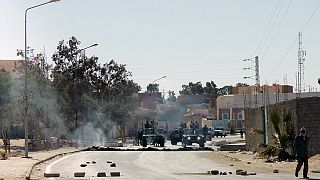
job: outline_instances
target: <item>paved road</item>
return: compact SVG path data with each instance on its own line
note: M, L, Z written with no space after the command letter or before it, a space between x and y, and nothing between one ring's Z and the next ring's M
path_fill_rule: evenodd
M106 172L107 176L110 176L110 172L120 172L122 177L114 177L118 179L197 179L220 179L225 180L252 179L270 179L274 180L287 179L296 179L290 175L272 174L258 174L255 176L241 176L235 175L235 169L232 167L225 166L218 164L211 159L205 158L212 152L196 151L172 151L174 152L166 151L87 151L63 157L63 158L53 162L46 167L46 173L60 173L60 177L64 179L69 179L74 178L74 172L86 172L85 179L97 179L97 172ZM232 174L215 176L211 175L206 175L206 172L214 169L228 173L232 171ZM111 161L116 164L117 167L111 167L106 161ZM80 164L86 164L86 162L90 162L86 167L80 167ZM97 162L94 165L92 162L93 161Z

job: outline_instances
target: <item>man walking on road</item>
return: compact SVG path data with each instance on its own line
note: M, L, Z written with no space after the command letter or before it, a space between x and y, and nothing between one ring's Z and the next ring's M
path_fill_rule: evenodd
M298 177L298 174L302 166L303 165L304 165L303 172L303 176L304 178L308 178L307 174L308 172L308 145L309 137L306 136L306 130L303 126L300 130L300 135L297 136L294 141L294 150L298 163L295 172L295 176Z

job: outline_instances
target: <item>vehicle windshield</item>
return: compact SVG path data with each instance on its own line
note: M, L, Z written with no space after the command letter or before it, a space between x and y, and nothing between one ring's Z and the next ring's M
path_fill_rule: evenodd
M224 130L226 129L222 127L219 127L215 128L215 130Z

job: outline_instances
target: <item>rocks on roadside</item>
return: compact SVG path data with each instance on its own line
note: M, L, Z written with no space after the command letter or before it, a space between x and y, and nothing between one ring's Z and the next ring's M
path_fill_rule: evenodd
M236 175L240 175L240 172L244 171L242 169L238 169L237 171L236 169Z
M256 175L256 173L250 172L252 173L248 173L248 172L241 169L237 169L239 170L236 170L236 175L247 176L252 175Z
M211 173L213 175L218 175L219 173L219 171L217 170L212 170Z
M80 164L80 167L86 167L88 165L86 164Z
M217 170L210 170L212 171L207 171L207 174L212 175L226 175L230 174L230 175L234 173L230 172L225 172ZM237 169L239 170L236 170L236 175L247 176L257 175L257 173L252 172L248 173L248 172L241 169Z
M207 174L214 175L227 175L228 173L226 172L222 172L221 170L221 172L217 170L210 170L212 171L207 171ZM232 172L230 172L229 171L229 175L231 173L232 175Z

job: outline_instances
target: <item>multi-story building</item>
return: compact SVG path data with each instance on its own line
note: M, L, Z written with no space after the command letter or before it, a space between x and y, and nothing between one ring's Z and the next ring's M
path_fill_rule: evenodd
M252 86L236 87L232 87L232 94L247 94L264 93L293 93L293 86L287 85L274 84L271 86L266 85L260 86Z
M162 104L164 99L161 92L146 92L144 93L138 93L137 100L138 107L149 109L155 109L157 105L158 104Z
M258 94L235 94L220 96L217 99L217 105L216 109L217 113L217 119L229 122L237 129L243 128L245 121L245 114L244 112L246 108L254 108L265 107L263 106L274 104L285 101L298 98L298 93L260 93ZM320 97L320 92L307 92L300 94L300 98L311 97Z

